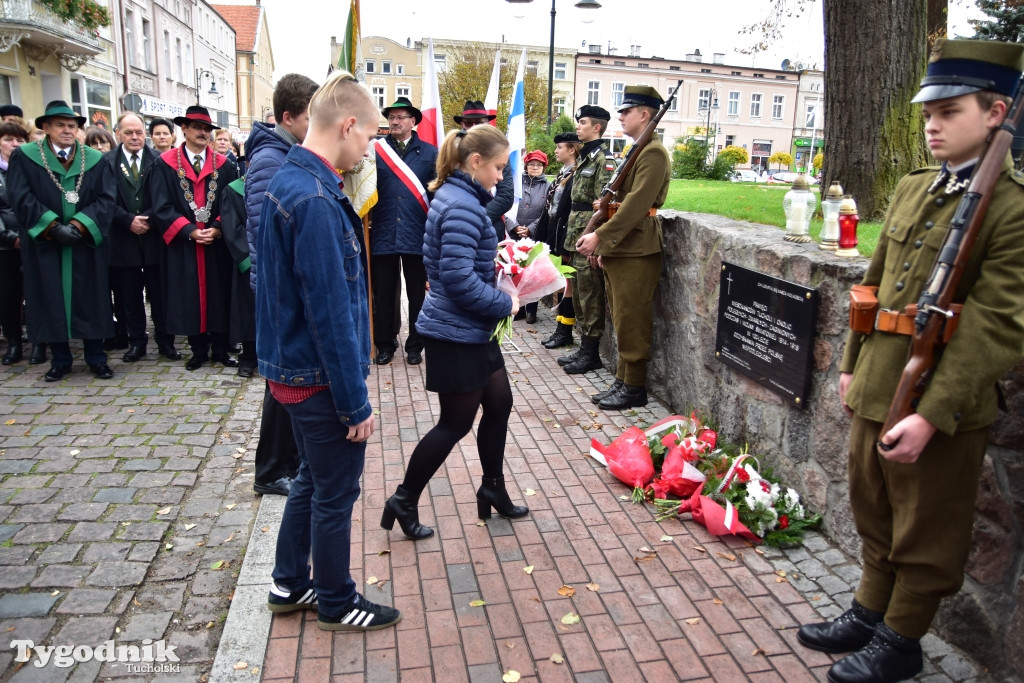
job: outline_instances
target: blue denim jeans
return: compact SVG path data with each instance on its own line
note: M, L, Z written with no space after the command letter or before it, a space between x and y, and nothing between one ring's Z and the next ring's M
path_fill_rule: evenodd
M303 591L310 585L310 555L312 551L313 585L318 595L318 611L323 616L336 619L355 596L356 588L350 574L351 528L352 509L360 493L360 478L363 470L366 444L347 441L348 427L342 424L337 415L331 394L328 390L319 392L301 403L284 405L291 418L300 464L298 473L292 484L285 508L278 537L273 578L278 585L291 591Z

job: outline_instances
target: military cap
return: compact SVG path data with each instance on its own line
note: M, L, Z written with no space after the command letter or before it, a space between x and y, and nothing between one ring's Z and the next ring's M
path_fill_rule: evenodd
M0 107L0 117L11 116L23 117L24 115L23 110L19 106L11 104L6 104L1 106Z
M593 105L585 105L577 109L575 116L577 121L583 117L606 121L610 121L611 115L607 110L601 107Z
M568 132L564 133L560 133L554 137L554 141L556 144L561 143L571 143L578 144L581 142L575 132Z
M420 124L423 117L421 111L413 106L411 102L408 98L399 96L394 103L389 107L382 108L382 113L384 118L388 118L393 110L398 109L404 109L410 112L413 117L414 117L416 125Z
M624 89L624 93L622 103L617 109L618 113L635 106L645 106L657 109L661 107L664 101L658 92L653 87L637 85L638 86L628 86Z
M984 90L991 91L1009 96L1014 96L1024 65L1024 45L991 41L938 39L931 53L926 73L920 84L921 88L911 102L925 102L953 97Z

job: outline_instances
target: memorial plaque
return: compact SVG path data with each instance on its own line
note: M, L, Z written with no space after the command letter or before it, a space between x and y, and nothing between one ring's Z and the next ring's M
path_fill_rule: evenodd
M716 347L716 358L781 396L793 405L805 409L811 383L812 353L819 297L816 289L796 284L729 263L722 263Z

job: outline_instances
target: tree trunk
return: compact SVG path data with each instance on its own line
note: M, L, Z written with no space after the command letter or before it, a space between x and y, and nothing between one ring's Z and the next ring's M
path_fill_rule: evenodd
M946 37L947 33L948 5L948 0L928 0L927 15L927 31L929 46L932 46L937 38Z
M898 180L908 172L923 165L925 161L923 127L918 105L910 103L924 74L927 58L927 21L929 0L824 0L825 44L825 101L826 109L824 178L823 187L827 188L832 180L839 180L847 193L855 196L861 220L881 220ZM870 22L870 38L864 34L863 21Z

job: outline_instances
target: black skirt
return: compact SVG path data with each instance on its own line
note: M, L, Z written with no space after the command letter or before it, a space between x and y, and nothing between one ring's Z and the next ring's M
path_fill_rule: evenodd
M497 339L481 344L468 344L427 338L423 338L425 354L426 374L426 390L442 394L470 393L484 389L492 374L504 367L504 361Z

